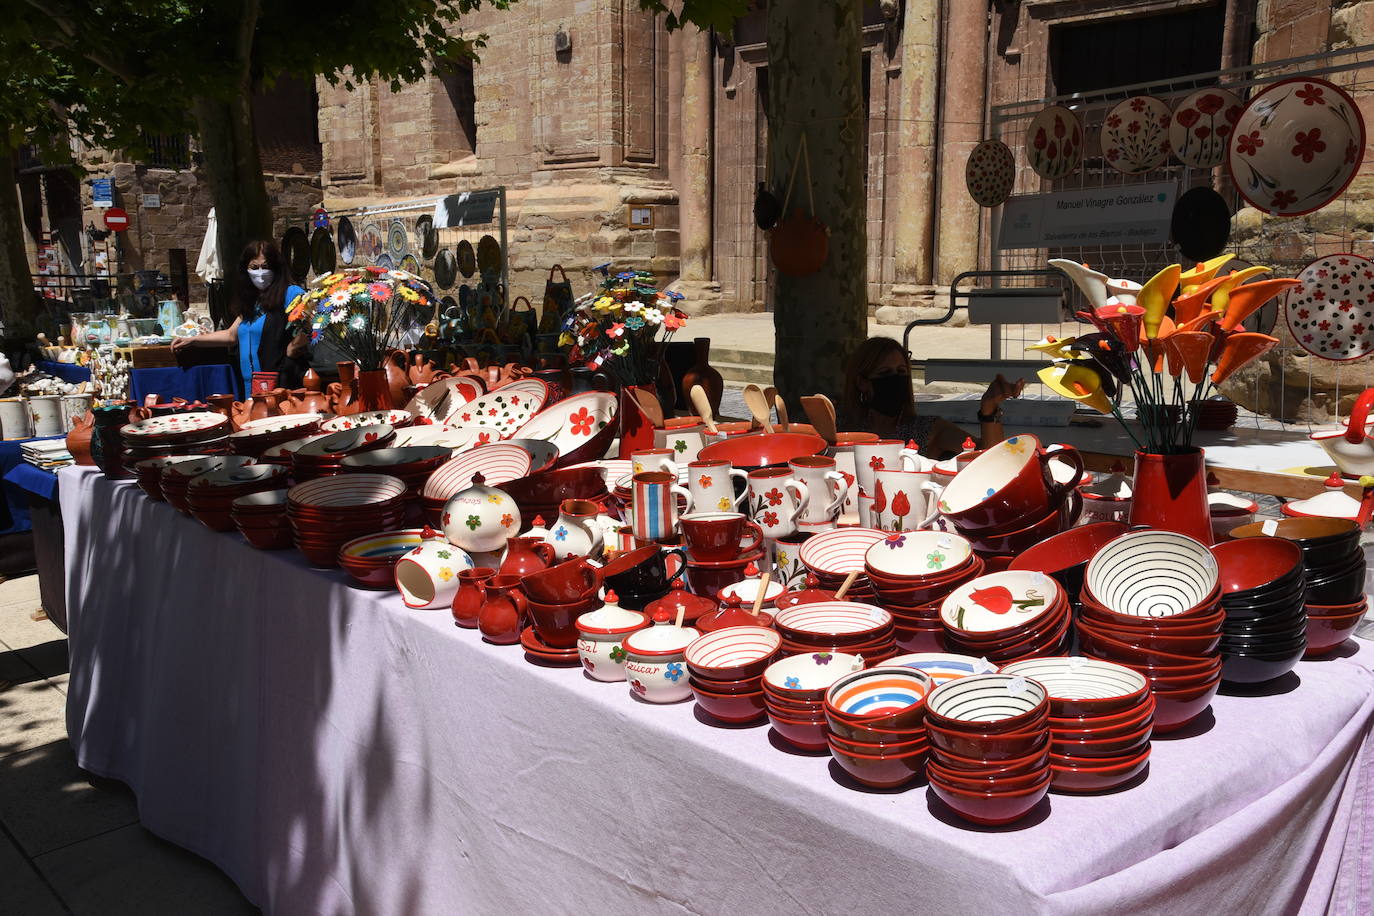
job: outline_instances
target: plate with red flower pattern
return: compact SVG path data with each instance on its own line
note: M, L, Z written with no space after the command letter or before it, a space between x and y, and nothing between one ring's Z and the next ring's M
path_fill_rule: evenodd
M1168 158L1170 114L1167 104L1155 97L1140 95L1126 99L1112 108L1101 126L1100 140L1103 157L1111 167L1124 174L1137 174L1159 166Z
M1051 180L1063 178L1077 168L1083 153L1083 135L1081 126L1074 113L1061 106L1050 106L1039 112L1031 122L1027 130L1025 145L1028 163L1038 175Z
M1210 168L1218 166L1225 160L1229 141L1245 105L1235 93L1218 87L1210 87L1195 91L1184 98L1174 110L1169 127L1169 146L1176 157L1186 165L1198 168Z
M422 490L423 498L446 499L470 486L474 475L480 473L484 476L484 486L498 487L502 484L527 475L532 463L532 457L528 451L516 445L500 442L472 448L447 461L432 473Z
M448 425L460 427L477 426L495 427L501 438L508 438L542 408L548 396L548 388L541 379L523 379L511 383L467 403L447 418Z
M589 391L562 400L536 414L514 434L512 438L540 440L550 442L558 447L560 454L569 455L612 422L617 412L618 398L613 392Z
M1238 193L1254 207L1276 216L1294 216L1313 212L1339 197L1357 172L1364 155L1366 126L1353 98L1332 83L1316 78L1291 78L1274 84L1252 98L1239 117L1228 151L1227 164Z
M996 139L985 139L971 151L966 164L966 183L971 196L981 207L995 207L1005 202L1011 193L1015 177L1015 163L1013 153L1005 143Z
M1374 353L1374 278L1374 261L1348 252L1318 258L1307 265L1296 277L1300 284L1287 290L1283 303L1285 320L1298 345L1314 356L1331 361L1348 361Z

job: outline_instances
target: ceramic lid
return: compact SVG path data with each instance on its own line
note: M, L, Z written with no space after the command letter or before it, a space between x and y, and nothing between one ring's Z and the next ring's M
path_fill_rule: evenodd
M1132 484L1129 478L1122 472L1114 472L1108 476L1089 484L1081 485L1080 490L1086 498L1109 500L1129 500L1132 496Z
M717 602L709 598L693 594L678 586L663 597L645 606L644 613L652 619L660 611L666 612L669 621L675 620L679 609L684 610L683 618L688 621L692 621L703 615L716 610L718 606Z
M1236 515L1253 513L1259 510L1257 503L1244 497L1224 492L1208 493L1208 502L1211 515Z
M1321 516L1334 518L1357 519L1361 508L1361 502L1345 493L1343 489L1345 481L1335 472L1325 481L1326 491L1310 498L1289 502L1280 507L1283 514L1291 516Z
M635 631L626 636L623 645L626 651L642 657L657 657L681 655L689 644L702 634L694 627L679 627L670 623L656 625Z
M576 625L580 632L601 635L614 635L640 629L648 625L648 621L644 614L621 608L613 604L607 604L595 610L584 613L577 618Z

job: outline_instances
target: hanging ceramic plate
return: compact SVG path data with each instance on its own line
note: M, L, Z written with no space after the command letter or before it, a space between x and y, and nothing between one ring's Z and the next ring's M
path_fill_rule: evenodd
M471 278L476 271L477 265L475 252L471 243L466 239L462 239L456 247L457 264L459 272L465 278Z
M389 225L387 240L387 252L396 262L409 251L409 239L405 224L400 218L394 218Z
M527 475L533 462L529 452L517 446L505 443L495 443L470 449L443 464L430 475L421 492L422 496L433 499L446 499L471 486L473 476L478 473L483 474L485 486L496 487Z
M615 393L592 391L579 394L560 401L535 415L514 434L514 438L542 440L556 445L560 453L570 455L579 447L585 444L615 419L619 399Z
M333 239L329 231L323 228L317 228L311 236L311 265L316 275L322 275L334 272L336 265L336 252Z
M457 262L452 249L445 249L437 254L434 264L434 272L435 284L439 289L447 290L453 287L457 277Z
M399 266L401 270L405 271L418 276L420 272L420 264L417 258L412 254L407 254L401 258Z
M359 237L359 252L363 260L368 263L375 263L377 259L384 254L385 245L381 230L376 224L369 223L364 225Z
M345 267L353 264L357 253L358 245L358 239L351 220L347 216L339 218L337 225L337 247L340 260Z
M416 228L416 235L417 243L415 247L420 250L423 260L428 261L434 258L438 249L438 232L433 225L432 217L428 215L422 215L417 219Z
M1170 115L1167 105L1157 98L1142 95L1129 98L1116 105L1109 113L1102 126L1100 138L1103 158L1116 170L1128 174L1135 174L1147 171L1160 165L1167 159Z
M1081 126L1074 113L1061 106L1050 106L1038 113L1030 123L1026 134L1025 149L1028 162L1037 174L1044 178L1052 180L1065 177L1077 168L1083 153L1083 135Z
M285 231L281 243L281 248L289 269L295 279L302 280L309 275L311 263L311 251L309 241L303 229L299 227L291 227Z
M1231 212L1224 198L1210 187L1203 186L1190 189L1179 197L1175 204L1171 218L1170 234L1179 251L1188 262L1201 262L1217 256L1224 250L1229 239Z
M1298 345L1314 356L1331 361L1348 361L1374 353L1374 275L1374 261L1352 254L1336 254L1312 260L1296 277L1302 284L1287 290L1283 307L1285 320Z
M391 257L387 253L383 253L376 256L373 265L384 270L389 270L393 269L395 265Z
M1228 143L1245 104L1234 92L1216 87L1211 87L1193 92L1181 101L1172 113L1169 129L1169 147L1174 154L1183 164L1198 168L1211 168L1222 164L1225 159Z
M1293 78L1276 83L1251 99L1237 122L1226 160L1236 189L1252 206L1276 216L1294 216L1313 212L1339 197L1356 173L1364 156L1365 124L1353 99L1337 86L1320 79Z
M499 244L493 236L483 235L479 241L477 248L477 262L482 274L486 276L493 276L500 273L502 261L502 252Z
M542 381L535 379L525 379L510 384L463 405L456 413L447 419L448 426L477 426L493 428L502 438L509 438L539 410L547 399L547 387Z
M966 166L966 183L971 196L981 207L995 207L1003 203L1010 195L1015 177L1015 163L1013 153L1005 143L996 139L988 139L979 143L970 153Z

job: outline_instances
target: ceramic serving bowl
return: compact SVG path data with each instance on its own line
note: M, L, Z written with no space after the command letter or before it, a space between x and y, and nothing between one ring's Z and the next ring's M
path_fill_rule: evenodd
M420 545L423 539L423 529L412 528L367 535L348 541L339 548L338 555L339 566L361 586L376 589L389 589L395 587L394 568L400 557Z
M559 456L554 466L562 467L600 459L605 455L617 433L619 425L616 421L619 397L613 392L588 391L566 398L534 415L512 435L517 438L543 441L557 447Z
M984 575L965 583L948 595L941 604L940 617L946 628L961 641L972 644L981 644L1014 641L1016 636L1029 633L1048 618L1052 621L1067 610L1066 598L1057 581L1044 573L1008 570Z
M783 637L799 643L831 644L835 646L856 645L870 642L890 632L893 622L891 614L878 606L846 601L824 601L793 606L776 612L773 623Z
M1055 753L1051 753L1052 786L1055 791L1082 792L1101 792L1116 788L1130 781L1147 768L1152 748L1147 743L1137 750L1119 755L1113 755L1109 761L1097 758Z
M416 415L404 409L388 409L361 412L337 417L323 422L320 426L321 431L332 433L382 425L387 425L394 429L410 425L416 420Z
M1081 586L1086 565L1103 546L1130 529L1125 523L1108 521L1084 525L1054 535L1020 553L1012 561L1008 569L1038 571L1054 576L1070 595L1076 595Z
M782 658L770 664L764 671L762 685L765 692L786 703L813 704L817 717L821 716L821 706L826 690L840 677L863 668L864 659L855 655L839 652L819 651Z
M933 688L933 680L923 671L906 667L881 665L846 675L830 686L825 695L824 709L828 721L877 726L892 729L919 728L924 718L924 699Z
M1223 542L1212 547L1211 551L1217 562L1223 596L1231 596L1240 593L1248 593L1299 573L1303 566L1302 550L1294 543L1280 538L1247 538Z
M734 693L722 693L711 689L695 679L690 679L690 686L698 707L714 718L730 724L745 724L766 718L767 710L762 690Z
M609 604L578 616L576 623L578 634L577 646L579 657L588 676L600 681L612 682L625 680L623 640L631 633L649 626L648 618L640 613Z
M698 455L698 461L726 460L735 468L750 470L773 465L784 465L795 458L818 455L826 449L827 445L824 439L814 435L797 433L766 433L755 435L742 435L720 439L702 448Z
M1044 721L1048 713L1048 694L1041 685L1021 677L998 674L982 674L960 679L936 687L927 698L927 727L934 726L952 731L975 731L980 733L1013 732L1035 727Z
M769 628L750 626L734 626L706 633L688 646L685 652L685 660L693 676L716 680L750 679L760 677L775 658L781 645L781 635Z
M1149 744L1153 727L1152 717L1139 727L1123 735L1068 739L1051 733L1050 747L1053 761L1056 755L1061 755L1074 758L1094 759L1111 758L1135 754Z
M941 765L932 752L932 757L927 764L928 775L951 787L976 792L1000 791L1005 792L1031 788L1045 780L1047 765L1042 765L1033 771L1024 774L1008 776L1000 773L988 775L978 772L963 771Z
M857 753L830 740L827 744L836 763L858 782L871 788L884 789L894 789L914 781L925 771L927 752L923 748L905 752L877 755Z
M1330 653L1343 644L1355 632L1367 611L1367 606L1362 606L1355 611L1339 616L1316 616L1309 605L1306 627L1308 645L1306 657L1319 657Z
M983 826L999 826L1013 823L1029 814L1044 797L1050 785L1050 776L1046 775L1042 780L1031 787L994 791L970 791L944 783L935 774L930 779L931 790L949 808L964 819Z
M799 558L808 569L820 576L842 579L852 571L864 569L866 552L874 543L885 539L888 535L875 529L858 527L842 527L816 534L804 541L799 550Z
M1126 616L1153 618L1176 616L1197 608L1218 586L1218 565L1207 546L1188 536L1167 531L1143 530L1127 533L1104 545L1089 563L1085 575L1085 588L1107 609Z
M1086 619L1080 619L1077 625L1081 632L1127 644L1145 651L1156 651L1186 656L1198 657L1208 655L1216 649L1222 635L1219 629L1199 633L1177 634L1172 631L1146 630L1127 628L1112 628L1091 623Z

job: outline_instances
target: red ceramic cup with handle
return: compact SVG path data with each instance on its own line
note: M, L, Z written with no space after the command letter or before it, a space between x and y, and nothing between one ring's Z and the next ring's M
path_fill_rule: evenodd
M1020 517L1043 518L1053 506L1063 503L1067 494L1078 486L1084 471L1081 455L1071 447L1065 446L1047 453L1034 436L1018 434L986 450L961 471L945 488L939 500L940 511L963 531L1004 526ZM1057 481L1050 467L1052 461L1067 462L1070 471Z
M541 571L524 576L521 581L527 597L548 605L573 603L595 596L602 583L601 570L588 563L582 558L576 558Z
M548 604L529 598L526 603L530 621L540 639L549 647L566 649L576 647L578 634L576 621L579 616L600 607L602 603L596 595L573 602Z
M681 516L680 522L686 547L692 560L705 561L729 560L754 551L760 546L762 539L761 529L750 521L742 512L698 512Z

